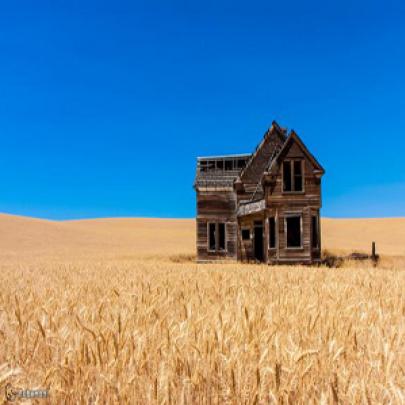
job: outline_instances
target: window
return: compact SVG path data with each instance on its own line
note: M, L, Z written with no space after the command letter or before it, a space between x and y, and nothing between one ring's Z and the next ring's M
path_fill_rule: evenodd
M288 160L283 162L283 191L288 192L299 192L303 191L303 160Z
M247 229L242 229L241 233L242 235L242 240L250 240L250 229L249 229L245 228Z
M228 171L233 170L233 161L231 160L225 160L225 170Z
M270 217L269 220L269 248L276 248L276 222L274 217Z
M299 160L295 160L293 164L294 164L294 190L297 191L301 191L303 190L302 173L302 161Z
M283 190L286 191L292 191L291 172L291 162L289 161L284 161L283 164Z
M216 250L216 224L214 223L209 223L209 250L213 250L212 251Z
M244 168L246 161L244 159L240 159L237 161L237 165L238 169L240 169Z
M226 227L225 223L208 223L208 250L213 251L217 251L226 250Z
M301 243L301 216L290 216L285 218L286 224L286 228L287 240L286 242L287 248L299 248L302 246Z
M217 170L218 170L222 171L224 167L224 162L223 160L219 160L217 161L216 162L216 166Z
M219 223L218 225L219 243L219 250L225 250L225 224L223 223Z
M312 248L319 248L319 225L318 216L312 216Z

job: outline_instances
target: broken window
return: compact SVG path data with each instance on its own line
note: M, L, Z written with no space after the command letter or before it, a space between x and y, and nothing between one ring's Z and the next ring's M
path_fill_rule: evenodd
M242 235L242 240L250 240L250 229L249 229L245 228L247 229L242 229L241 233Z
M286 191L290 191L292 190L291 171L291 162L289 161L284 161L283 164L283 190Z
M295 160L294 163L294 191L301 191L303 190L302 173L302 161L300 160Z
M233 170L233 161L231 160L225 160L225 171L226 169L228 171Z
M286 218L286 222L287 244L287 248L297 248L301 247L301 216L290 216Z
M315 248L319 248L319 225L318 216L312 216L312 247Z
M288 192L294 191L298 192L303 191L303 160L288 160L283 162L283 191Z
M207 171L207 162L205 161L200 161L200 172L204 172Z
M224 162L223 160L219 160L216 162L216 166L217 170L218 170L222 171L224 167Z
M243 159L239 159L237 162L237 168L240 169L244 168L246 161Z
M275 248L276 246L276 224L275 217L270 217L269 220L269 248Z
M209 249L214 251L216 248L216 224L214 223L209 223L208 227L209 227L208 243Z
M225 223L208 223L208 247L210 251L226 250L226 228Z
M225 227L225 223L219 223L218 226L219 244L219 250L225 250L226 236Z

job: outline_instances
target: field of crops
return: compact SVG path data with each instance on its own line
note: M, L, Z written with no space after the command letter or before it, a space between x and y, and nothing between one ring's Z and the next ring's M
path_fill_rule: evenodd
M276 267L236 264L196 265L189 250L179 251L162 242L162 252L147 249L159 236L158 230L142 239L145 249L135 253L111 231L107 242L96 250L90 235L81 223L79 255L75 256L73 244L52 252L51 243L58 244L62 230L42 231L49 239L51 256L45 255L46 244L35 247L35 238L31 239L32 249L9 246L2 254L0 270L0 382L2 391L6 383L25 389L48 388L51 403L314 403L405 403L405 260L385 258L377 269L367 264L348 264L343 268ZM182 224L177 232L184 238L184 246L193 246L187 237L186 225ZM167 229L161 225L161 236Z

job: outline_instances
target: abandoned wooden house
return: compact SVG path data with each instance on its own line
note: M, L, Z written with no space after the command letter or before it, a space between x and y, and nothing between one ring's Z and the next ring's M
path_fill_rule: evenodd
M197 196L197 260L201 262L220 260L260 261L270 264L287 263L314 263L320 260L321 243L320 220L321 196L321 178L325 171L294 131L289 133L274 121L253 154L201 157L197 158L197 167L194 185Z

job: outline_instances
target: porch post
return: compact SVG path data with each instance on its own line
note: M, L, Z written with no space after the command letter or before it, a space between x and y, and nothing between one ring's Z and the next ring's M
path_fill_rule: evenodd
M264 228L263 226L264 231L264 235L263 239L264 247L263 246L264 252L264 262L268 264L268 249L269 243L268 239L269 233L269 228L268 213L266 209L264 212Z

